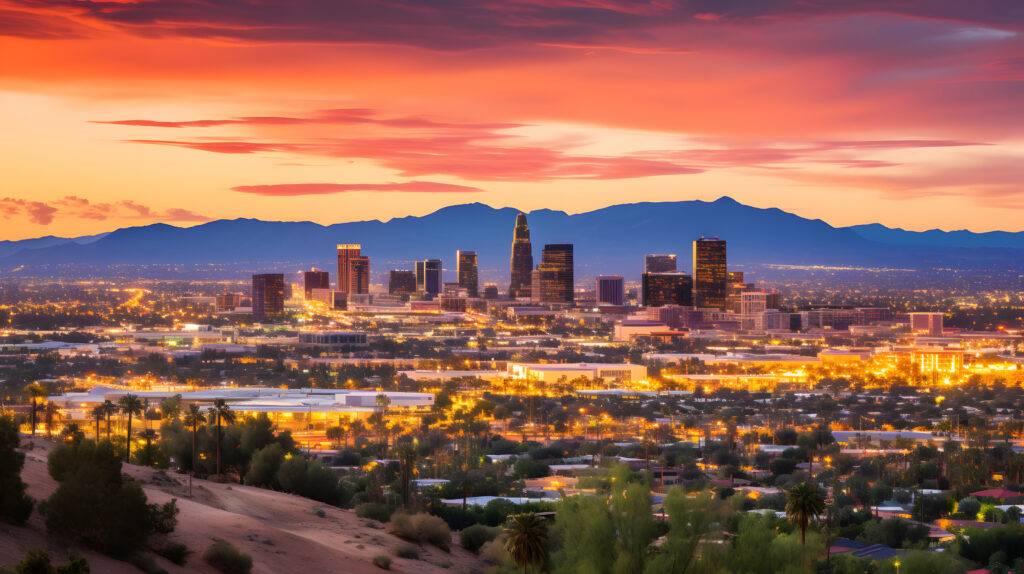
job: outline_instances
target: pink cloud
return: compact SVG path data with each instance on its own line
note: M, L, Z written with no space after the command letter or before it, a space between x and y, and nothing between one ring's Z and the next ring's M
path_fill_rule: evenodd
M421 193L467 193L482 192L479 188L467 186L427 181L410 181L408 182L369 183L303 183L252 185L237 186L230 189L237 192L268 196L287 197L309 195L320 195L357 192L398 192Z

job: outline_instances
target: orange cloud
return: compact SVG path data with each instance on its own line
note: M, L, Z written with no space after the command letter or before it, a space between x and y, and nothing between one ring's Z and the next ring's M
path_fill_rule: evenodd
M267 196L286 197L308 195L319 195L356 192L454 193L469 193L482 192L479 188L461 185L424 181L410 181L408 182L368 183L306 183L247 185L233 187L232 191Z

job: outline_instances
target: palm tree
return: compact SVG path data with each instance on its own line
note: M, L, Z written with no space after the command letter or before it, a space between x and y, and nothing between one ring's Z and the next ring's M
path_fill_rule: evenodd
M59 418L60 412L56 404L51 402L47 402L42 406L44 419L48 437L52 437L52 429L55 419Z
M118 402L121 412L127 415L127 435L126 462L130 462L132 431L132 421L134 415L139 415L142 413L143 405L142 401L135 395L129 393L121 397Z
M197 464L198 446L198 428L207 420L200 407L196 404L190 404L184 418L184 423L192 430L192 462L191 471L189 475L189 494L191 497L191 485Z
M387 417L388 411L391 401L387 395L382 392L377 394L375 401L374 422L381 440L382 450L380 457L386 457L388 447L387 424Z
M220 476L221 468L221 453L222 431L222 422L230 424L234 422L235 418L235 414L230 408L224 399L216 399L212 407L209 408L210 415L215 421L217 433L216 450L216 474Z
M95 423L95 439L97 443L100 441L100 423L103 419L106 413L105 406L101 404L94 407L91 412L92 417Z
M111 400L106 400L100 405L103 409L106 421L106 434L108 443L111 439L111 417L118 412L118 407Z
M822 514L825 508L825 502L822 494L819 489L808 482L804 482L793 487L786 492L787 499L785 509L787 515L801 531L801 544L805 544L806 531L811 520L815 519Z
M30 414L31 434L34 438L36 430L39 407L37 400L38 399L46 396L46 390L39 382L33 382L24 388L25 393L29 395L31 401Z
M504 547L515 563L523 568L525 574L531 566L539 569L546 563L548 531L547 526L542 518L534 513L522 513L509 516L504 528L506 539Z

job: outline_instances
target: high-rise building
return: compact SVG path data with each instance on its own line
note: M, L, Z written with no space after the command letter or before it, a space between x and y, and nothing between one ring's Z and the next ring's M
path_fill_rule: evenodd
M457 270L456 272L458 285L467 290L469 297L478 297L478 261L476 251L471 251L457 250Z
M726 241L716 238L701 238L694 241L692 246L693 258L693 293L694 305L701 308L725 309L727 305L728 289L728 282Z
M739 312L741 294L745 291L752 289L753 285L745 283L744 271L728 271L728 278L727 309L735 312Z
M415 272L407 270L391 270L389 274L389 294L401 296L409 295L415 292L417 288Z
M285 286L284 275L279 273L271 273L269 274L256 274L252 276L252 306L254 319L264 319L276 315L282 314L284 310L285 292Z
M313 289L330 289L329 273L325 271L314 269L303 272L303 288L305 299L311 299Z
M645 256L644 273L673 273L677 271L677 254L648 254Z
M944 328L944 315L940 312L913 312L909 314L911 331L916 334L920 334L937 337L942 337Z
M665 273L643 273L642 278L642 284L641 288L642 304L646 307L659 307L668 305L689 306L693 305L692 291L693 283L691 276L684 273L672 272Z
M532 247L529 230L525 214L519 213L516 218L512 244L510 263L510 270L511 278L509 290L509 297L513 299L523 297L530 297L531 291L533 264Z
M531 293L534 300L551 303L572 303L574 299L574 267L573 244L546 244L542 251L542 261L535 271L531 275ZM540 288L540 293L535 292Z
M441 292L442 284L442 262L438 259L429 259L416 262L416 291L431 299Z
M597 301L598 305L612 305L619 306L624 304L624 278L621 276L597 276Z
M493 300L497 299L499 294L499 290L497 285L493 283L488 283L484 285L483 294L483 298L489 300Z
M364 294L369 293L370 261L368 257L361 255L361 244L337 244L338 268L338 291L347 294Z

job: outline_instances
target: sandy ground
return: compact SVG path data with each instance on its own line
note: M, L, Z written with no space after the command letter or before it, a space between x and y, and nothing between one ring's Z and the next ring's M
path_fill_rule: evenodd
M301 497L257 488L198 480L194 481L192 499L187 496L187 476L126 464L123 472L142 482L150 502L162 503L176 497L180 511L176 530L168 539L186 544L193 553L183 568L157 557L157 562L169 572L217 572L202 561L201 555L215 538L225 539L254 558L253 572L261 574L301 572L383 573L370 562L379 554L387 555L392 558L391 571L416 573L481 572L485 568L476 556L454 545L450 554L428 545L419 546L419 561L395 557L395 548L409 544L388 533L385 526L358 517L351 511L338 509ZM0 567L17 562L27 549L47 547L57 563L62 563L69 549L66 541L48 538L42 517L35 511L27 527L15 527L0 523ZM29 494L38 501L47 497L58 487L47 473L46 458L52 444L39 438L23 441L28 445L23 479L29 486ZM87 559L94 573L126 573L139 572L133 566L81 548L72 548ZM322 508L327 515L321 519L313 511Z

